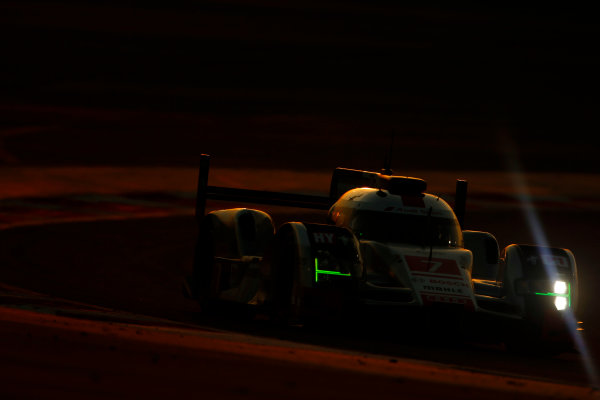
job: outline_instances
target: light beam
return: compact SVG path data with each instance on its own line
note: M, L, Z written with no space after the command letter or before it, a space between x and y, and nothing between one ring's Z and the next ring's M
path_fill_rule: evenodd
M518 150L508 133L504 132L500 132L499 136L501 148L504 154L507 169L510 174L513 186L517 197L521 205L526 221L536 245L539 246L541 259L550 262L543 262L547 274L552 280L556 280L558 274L556 265L551 256L545 256L550 254L548 241L540 219L533 201L521 166L519 161ZM579 353L590 384L593 388L598 389L600 383L596 366L591 356L589 349L582 336L577 330L578 326L577 320L571 307L566 307L561 313L568 327L575 346ZM555 292L558 292L555 287Z

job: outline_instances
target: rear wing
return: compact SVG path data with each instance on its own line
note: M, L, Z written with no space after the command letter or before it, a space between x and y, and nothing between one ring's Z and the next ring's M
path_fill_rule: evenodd
M195 213L198 223L205 214L206 204L206 199L229 201L236 201L248 203L283 206L324 210L328 210L336 199L332 201L330 197L309 195L267 191L211 186L208 185L208 178L210 166L210 155L201 155L198 178Z
M389 190L398 194L416 194L423 193L426 189L426 182L418 178L394 176L379 173L339 168L335 169L332 178L329 197L257 190L221 187L208 185L208 178L210 167L210 155L201 154L197 188L195 215L198 222L205 216L206 199L228 201L237 201L247 203L283 206L324 210L328 210L340 196L349 190L360 187L370 187ZM457 180L454 211L462 228L466 206L467 180Z

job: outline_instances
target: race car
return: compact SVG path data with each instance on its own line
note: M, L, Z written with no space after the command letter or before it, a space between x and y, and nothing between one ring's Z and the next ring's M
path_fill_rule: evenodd
M493 324L516 343L535 343L556 348L571 347L576 327L570 322L577 307L577 268L574 256L568 249L512 244L500 251L495 236L486 232L462 230L461 226L466 202L466 181L458 180L454 209L440 197L426 193L427 184L423 179L381 173L338 168L333 173L329 197L312 196L208 186L209 156L203 156L199 175L196 210L199 232L192 276L185 283L186 294L195 298L206 308L221 302L240 304L256 307L288 322L299 323L310 318L353 318L359 314L378 315L393 319L405 313L445 316L454 315ZM223 209L204 214L207 199L290 206L325 210L327 215L323 224L288 222L276 228L270 215L261 210L244 208Z

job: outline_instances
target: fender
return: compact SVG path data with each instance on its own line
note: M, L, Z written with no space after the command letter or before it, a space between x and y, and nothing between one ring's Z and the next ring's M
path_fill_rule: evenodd
M518 245L514 244L506 247L504 251L505 264L502 279L507 298L519 306L523 315L539 312L539 303L555 303L557 309L562 310L566 308L576 311L578 306L578 279L577 266L572 252L567 249L527 245ZM563 303L565 308L561 308Z
M274 229L272 219L268 214L261 211L241 208L210 212L201 222L199 238L196 248L193 276L194 296L202 300L216 299L239 303L262 304L266 297L264 281L269 274L269 269L265 259L271 251L274 235Z
M353 233L347 229L330 225L291 222L283 225L278 230L275 247L276 251L273 280L273 300L281 311L288 314L292 320L301 320L306 317L332 316L332 309L337 312L343 301L343 292L354 288L362 277L362 261L359 251L359 244Z

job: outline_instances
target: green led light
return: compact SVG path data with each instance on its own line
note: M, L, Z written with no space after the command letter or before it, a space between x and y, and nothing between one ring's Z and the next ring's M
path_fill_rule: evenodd
M536 292L533 294L538 295L546 296L563 297L569 297L569 294L565 294L551 293L542 293Z
M318 282L319 276L319 274L333 275L342 276L351 276L351 273L343 273L335 271L324 270L320 270L318 266L318 258L315 258L315 282Z
M563 294L556 293L550 292L543 293L541 292L534 292L535 295L545 296L560 297L564 297L568 299L568 306L571 307L571 298L570 293L571 295L570 287L570 283L567 283L567 293Z

